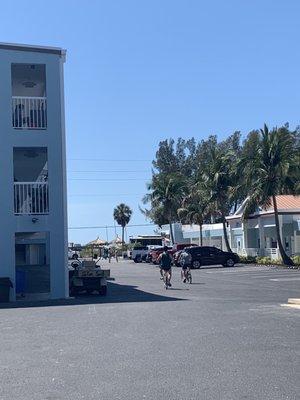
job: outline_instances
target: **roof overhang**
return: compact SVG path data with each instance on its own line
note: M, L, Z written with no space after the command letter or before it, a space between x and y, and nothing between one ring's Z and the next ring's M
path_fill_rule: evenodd
M274 210L269 210L267 211L262 211L258 213L251 214L247 219L253 219L266 216L274 215ZM279 209L278 212L279 215L296 215L300 214L300 209ZM242 214L238 215L234 215L236 214L228 216L225 217L228 221L242 218Z
M55 47L44 46L32 45L25 44L7 43L0 42L0 49L17 51L32 52L43 53L54 54L58 55L64 59L65 59L66 54L66 50L61 48Z

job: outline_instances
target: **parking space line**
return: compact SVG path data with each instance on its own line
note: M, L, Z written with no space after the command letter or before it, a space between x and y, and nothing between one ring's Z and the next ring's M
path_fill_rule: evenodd
M285 275L269 274L269 275L264 275L258 276L260 275L251 276L251 279L258 279L262 278L269 279L270 277L270 275L272 276L272 279L289 278L289 279L300 278L299 275L289 275L285 274Z
M290 277L288 278L271 278L270 281L300 281L300 277Z
M272 270L268 270L262 269L259 270L255 269L252 270L248 269L246 270L240 269L238 270L231 271L227 271L221 270L223 271L218 270L210 271L205 271L206 273L211 274L218 273L231 274L235 274L240 273L245 274L247 273L252 274L258 272L258 273L262 272L266 272L268 271L272 272Z

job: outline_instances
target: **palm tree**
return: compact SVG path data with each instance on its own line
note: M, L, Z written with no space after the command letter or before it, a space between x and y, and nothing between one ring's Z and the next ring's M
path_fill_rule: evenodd
M170 238L173 244L174 242L174 236L172 227L172 223L178 220L177 211L182 201L185 188L184 178L178 173L174 173L170 174L157 174L152 176L152 181L147 188L150 192L145 195L143 199L143 204L150 203L152 208L148 212L148 216L157 216L160 222L164 220L168 222L170 230ZM154 217L154 222L157 223L157 222Z
M210 215L210 206L209 199L206 192L203 190L192 187L188 196L183 200L182 207L178 209L178 214L181 219L186 222L190 224L199 224L199 243L202 247L203 243L203 239L202 226L206 221Z
M124 231L126 226L129 222L131 218L132 212L132 211L129 206L123 203L117 205L114 210L113 213L114 220L122 227L122 248L124 248Z
M233 187L233 176L235 155L232 151L225 149L218 145L212 145L207 150L207 162L204 168L200 172L200 180L203 180L206 192L209 194L209 201L212 212L212 214L217 215L220 217L223 227L224 238L227 251L232 252L228 238L226 217L232 207L233 197L232 199Z
M275 128L270 131L265 123L264 128L257 132L256 140L252 140L252 158L246 157L242 159L241 163L245 176L245 184L248 188L248 196L245 204L244 217L246 220L259 206L265 209L273 205L274 211L277 241L280 254L285 265L293 265L293 261L287 255L282 244L282 240L280 232L277 202L276 195L285 194L296 194L300 190L299 186L300 176L300 167L296 157L299 157L299 147L295 133L290 131L287 127Z

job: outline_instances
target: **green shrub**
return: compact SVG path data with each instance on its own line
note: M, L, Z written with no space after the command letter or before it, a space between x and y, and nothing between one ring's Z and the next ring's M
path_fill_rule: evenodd
M272 259L269 257L257 257L257 262L258 264L269 265L280 265L282 264L282 260L280 259Z
M293 264L300 266L300 255L296 256L291 257L293 262L295 263Z
M260 264L270 264L271 262L271 258L269 257L257 257L257 263Z
M250 256L240 256L240 261L241 263L250 264L255 263L257 262L256 257Z

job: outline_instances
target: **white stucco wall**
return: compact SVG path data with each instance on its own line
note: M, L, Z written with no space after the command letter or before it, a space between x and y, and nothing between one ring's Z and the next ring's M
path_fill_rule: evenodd
M0 252L1 256L0 277L9 276L15 283L15 232L26 232L45 231L50 233L50 252L51 298L61 298L68 295L67 267L67 228L65 146L63 80L63 60L59 55L26 51L8 50L0 49L0 134L1 138L0 153L0 187L4 189L0 191L0 219L1 223L0 238ZM38 221L34 224L31 216L15 216L13 208L13 147L46 147L48 151L49 193L50 215L37 216ZM12 94L11 81L11 63L46 64L47 116L48 124L46 130L13 129L12 124L11 99ZM14 290L11 297L14 299Z

